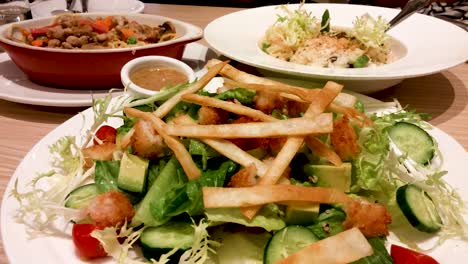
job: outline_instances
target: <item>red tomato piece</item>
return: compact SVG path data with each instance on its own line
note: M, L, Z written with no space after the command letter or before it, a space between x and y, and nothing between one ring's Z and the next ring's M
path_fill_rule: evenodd
M391 245L391 252L390 252L395 264L439 264L438 262L431 257L427 255L414 251L413 250L396 245Z
M81 258L88 259L92 259L99 258L107 256L107 254L104 249L100 242L95 238L91 236L92 231L96 229L103 229L93 224L74 224L72 231L72 238L76 249Z
M95 134L95 137L102 141L102 143L108 142L112 143L116 143L116 140L117 130L113 127L106 125L104 125L100 127ZM93 140L95 145L100 144L96 141L98 140Z
M53 24L51 24L51 25L38 28L31 28L30 31L31 34L35 39L40 36L47 36L47 33L49 29L54 27L58 25L55 23Z
M105 24L101 21L97 21L94 23L90 24L93 29L94 32L99 33L107 33L109 29L108 29L106 24Z

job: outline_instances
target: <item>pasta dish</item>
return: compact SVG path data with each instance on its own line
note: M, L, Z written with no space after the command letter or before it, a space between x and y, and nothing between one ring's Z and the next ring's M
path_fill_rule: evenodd
M124 47L140 46L151 43L157 43L169 40L176 37L176 28L172 23L166 22L155 27L130 20L123 16L117 16L97 17L96 19L88 18L76 15L64 15L56 17L52 24L44 27L36 28L26 28L16 25L12 27L9 37L10 39L38 47L43 47L69 49L126 48Z
M300 6L297 10L290 10L285 6L281 6L281 10L285 12L285 16L278 15L277 21L268 28L260 45L262 50L270 55L282 60L299 64L328 68L359 68L390 63L389 37L385 32L388 28L388 24L380 17L375 19L366 14L356 18L351 29L330 27L330 15L328 9L323 13L321 21Z

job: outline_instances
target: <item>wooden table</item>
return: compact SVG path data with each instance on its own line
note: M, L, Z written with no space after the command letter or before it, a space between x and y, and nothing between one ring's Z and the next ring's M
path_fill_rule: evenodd
M437 126L455 138L464 148L468 150L468 109L467 105L468 99L468 64L465 63L440 73L424 77L409 79L394 87L371 95L373 97L385 101L391 101L396 98L404 105L408 105L419 112L430 113L433 118L430 123ZM67 108L43 107L19 104L0 100L0 195L3 195L8 182L22 159L33 146L43 137L59 125L85 108ZM170 17L192 23L203 28L212 20L222 15L236 11L241 9L232 8L189 6L146 4L145 13L157 14ZM0 241L0 263L8 263L1 243Z

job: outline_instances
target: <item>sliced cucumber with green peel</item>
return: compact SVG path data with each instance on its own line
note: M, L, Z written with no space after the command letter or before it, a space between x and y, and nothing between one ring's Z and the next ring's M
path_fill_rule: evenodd
M158 260L161 255L167 253L175 248L179 249L175 254L170 257L172 263L178 263L178 261L183 252L192 247L194 240L194 228L191 223L179 222L172 222L159 226L146 228L142 233L140 239L143 256L149 260L152 258Z
M267 244L264 253L264 264L271 264L283 259L307 246L319 240L310 229L302 226L288 226L278 231L275 235L273 235Z
M417 163L424 165L429 163L432 159L435 151L433 138L423 129L416 125L410 123L404 122L398 122L388 129L388 133L393 143L397 146L399 150Z
M91 184L84 185L77 188L70 192L67 196L65 200L65 207L69 208L78 209L82 208L88 205L99 193L99 192L95 183L91 183Z
M432 200L427 193L417 186L412 184L401 186L397 191L397 195L396 196L398 204L403 213L412 226L423 232L433 233L439 231L443 223Z

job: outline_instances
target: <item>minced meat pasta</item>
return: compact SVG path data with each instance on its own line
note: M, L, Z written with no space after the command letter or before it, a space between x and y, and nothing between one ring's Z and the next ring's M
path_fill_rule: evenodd
M63 15L57 17L50 25L38 28L24 28L17 25L13 26L10 35L10 39L26 43L32 46L67 49L75 49L122 48L162 42L172 39L176 37L176 30L174 25L170 22L165 22L157 26L152 26L140 23L130 20L124 16L116 16L98 17L94 19L77 15Z

